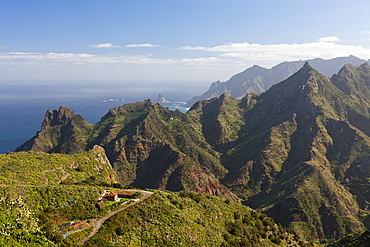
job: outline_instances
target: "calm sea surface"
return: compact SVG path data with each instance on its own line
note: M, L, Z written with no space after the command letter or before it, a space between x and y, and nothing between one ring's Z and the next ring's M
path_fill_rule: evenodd
M161 87L154 85L150 87L141 85L137 85L129 87L121 85L104 85L100 84L90 85L79 85L57 83L52 84L32 83L8 83L10 84L0 84L0 153L5 153L9 151L13 151L19 146L34 136L41 128L41 124L48 109L57 109L61 106L69 107L75 114L79 114L90 123L95 124L103 116L108 112L110 108L133 102L141 101L149 98L155 103L160 92L170 103L163 105L172 110L178 109L185 113L184 102L194 96L200 93L205 89L196 86L183 90L172 87ZM125 101L118 101L121 99Z

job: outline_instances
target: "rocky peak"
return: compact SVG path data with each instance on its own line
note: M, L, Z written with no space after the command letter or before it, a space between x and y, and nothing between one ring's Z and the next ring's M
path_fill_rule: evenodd
M162 94L159 94L156 102L161 103L168 103L171 101L166 100Z
M359 66L354 66L350 64L346 64L338 73L333 75L331 79L332 83L343 92L349 96L353 99L358 102L366 102L366 104L370 104L370 67L368 63L365 63Z
M225 93L223 93L219 98L220 101L228 100L229 98L229 96Z
M217 81L212 83L210 87L210 90L213 90L217 88L221 83L221 81L217 80Z
M302 75L307 73L311 70L313 69L309 63L309 62L306 61L304 65L301 69L300 72Z
M70 108L62 106L61 106L58 111L56 110L48 110L45 115L44 120L42 124L42 128L50 126L54 126L58 125L63 126L67 125L71 120L73 116L75 116L74 112L70 110Z
M131 103L117 107L111 108L107 114L101 118L101 121L105 120L112 117L115 117L126 112L143 112L150 109L151 106L153 105L150 99L146 99L148 100L140 101L142 102Z

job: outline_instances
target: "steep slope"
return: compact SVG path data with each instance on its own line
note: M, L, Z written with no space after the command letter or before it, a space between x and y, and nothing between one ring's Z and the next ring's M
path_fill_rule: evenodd
M362 108L332 84L329 79L321 75L306 63L304 67L290 78L274 86L265 93L254 97L256 101L252 108L245 113L246 124L243 129L244 134L229 151L223 154L223 165L230 171L222 181L233 191L247 200L247 204L265 212L283 225L299 230L309 239L320 239L342 235L347 231L351 232L361 229L361 223L356 219L359 209L351 194L340 185L337 179L343 179L345 173L349 167L370 154L370 138L346 120L347 113L352 111L356 108ZM362 117L367 119L366 111Z
M70 222L96 218L106 214L112 208L109 204L102 210L98 210L95 206L96 202L100 195L102 190L113 185L117 185L117 177L112 169L103 149L97 145L91 151L70 155L29 151L25 152L17 152L0 155L0 246L59 246L63 239L58 224L66 221Z
M222 198L188 192L174 194L158 191L145 201L145 204L136 205L110 219L94 237L85 245L90 246L138 246L142 245L151 246L282 246L312 246L303 241L292 231L277 224L269 217L239 204L230 203Z
M80 152L84 150L80 148L86 143L86 137L82 135L86 131L90 129L90 124L79 115L75 115L68 107L61 106L58 111L56 110L48 110L45 115L44 121L42 122L41 131L37 132L36 136L16 149L16 151L27 150L39 150L51 152L61 152L65 153Z
M229 96L236 99L240 99L250 92L261 93L263 92L274 84L279 82L287 78L292 74L302 67L303 62L285 62L276 66L271 69L267 69L256 65L246 70L231 77L228 81L224 82L219 81L212 83L208 91L199 96L195 96L190 100L186 102L186 106L190 107L196 102L200 100L206 100L210 99L214 97L218 97L222 94L225 93Z
M222 152L223 150L222 145L237 140L240 129L245 123L242 115L242 111L239 106L239 102L234 99L229 97L224 92L219 99L215 98L207 101L198 102L191 108L187 114L193 121L198 123L202 128L202 133L208 143L215 147L218 151Z
M17 152L0 155L0 184L35 185L33 186L66 184L111 184L118 183L118 179L116 174L113 170L103 148L99 146L94 146L92 150L78 154L71 155L59 154L49 154L42 152Z
M42 231L39 223L34 213L23 200L21 197L16 199L11 198L3 192L0 199L0 208L1 212L0 217L0 246L14 246L18 247L27 246L56 246L53 242L49 241L46 236Z
M370 156L370 139L369 134L370 109L366 103L369 100L365 90L369 77L367 64L357 67L346 66L330 80L305 63L304 67L287 79L273 86L267 91L259 95L251 93L238 101L224 94L219 98L197 102L185 115L179 111L170 111L157 104L153 104L148 100L113 108L95 125L81 125L71 128L70 135L62 135L63 125L58 128L45 124L41 132L24 146L33 150L72 152L88 149L98 144L104 147L108 157L121 182L137 186L176 191L187 190L225 196L231 200L238 200L232 192L244 199L244 203L264 212L286 227L294 228L304 239L317 240L330 239L365 229L359 219L359 207L355 199L340 183L351 174L356 174L362 171L361 164L366 164ZM344 81L350 90L340 90ZM69 149L72 135L76 141L72 144L74 149ZM53 136L61 137L53 142ZM47 116L45 122L51 122ZM363 177L368 178L364 172Z
M236 99L240 99L250 92L261 93L270 88L274 84L286 79L301 68L306 61L293 61L291 62L283 62L269 69L263 68L256 65L246 70L231 77L228 81L224 82L219 81L212 83L208 91L199 96L194 97L186 103L186 107L191 107L196 102L200 100L207 100L214 97L218 97L225 92L227 95ZM313 68L314 68L324 75L331 77L335 73L346 64L351 64L357 66L364 63L366 61L353 56L342 57L326 60L318 58L310 60L307 60Z
M368 231L366 231L362 233L352 234L341 239L331 244L327 245L327 247L368 247L370 244L370 232Z
M330 78L333 74L337 73L343 66L347 64L351 64L354 66L359 66L367 61L362 59L361 59L352 55L348 56L350 57L340 57L327 60L319 58L316 58L311 60L307 60L311 66L322 74Z
M170 101L166 100L162 94L159 94L157 98L157 101L155 101L162 104L163 103L170 103Z
M218 181L228 172L221 164L218 158L220 154L209 145L198 128L199 124L193 121L179 111L173 112L157 104L152 104L150 100L143 101L113 108L96 124L92 126L83 124L74 126L59 121L55 124L48 124L53 122L54 115L47 112L40 132L33 138L16 150L28 149L49 152L75 153L90 149L95 145L99 145L105 148L108 157L121 182L142 188L159 188L173 191L188 190L200 192L205 192L216 195L221 195L233 201L238 201L237 197ZM64 119L63 107L58 111L52 111L60 115L57 119ZM69 122L73 122L74 118L80 118L70 111ZM65 134L67 129L70 135Z
M334 85L336 86L343 92L349 96L358 103L361 104L369 105L370 101L370 67L368 63L364 63L364 64L358 67L354 66L350 64L345 65L339 72L338 74L333 75L331 79Z

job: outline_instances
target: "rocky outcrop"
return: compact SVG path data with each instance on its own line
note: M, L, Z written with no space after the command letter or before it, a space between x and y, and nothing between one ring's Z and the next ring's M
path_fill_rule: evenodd
M170 101L166 100L162 94L159 94L157 98L157 101L155 101L162 104L165 103L170 103Z

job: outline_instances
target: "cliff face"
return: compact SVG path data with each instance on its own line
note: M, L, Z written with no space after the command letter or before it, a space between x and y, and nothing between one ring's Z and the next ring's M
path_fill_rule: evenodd
M307 63L298 72L261 94L250 93L240 100L236 100L224 94L217 98L198 102L185 114L168 110L157 104L153 104L148 100L113 108L96 124L91 126L69 111L48 111L41 132L18 149L25 149L62 152L79 152L98 144L105 149L108 157L121 182L144 188L156 188L175 191L186 190L204 192L237 200L235 194L244 200L245 204L267 213L284 226L288 226L298 231L307 239L323 239L337 237L364 228L358 217L359 206L353 197L341 184L348 175L360 172L356 167L366 161L370 155L370 132L368 127L370 123L370 107L366 104L370 99L365 90L370 80L367 63L359 67L347 66L330 79L320 74Z
M90 130L90 124L79 115L75 115L68 107L61 106L58 111L56 110L48 110L45 115L44 121L42 123L40 132L37 132L36 136L19 147L14 151L29 150L38 150L50 152L75 153L86 150L81 147L87 143L84 134L85 132Z

